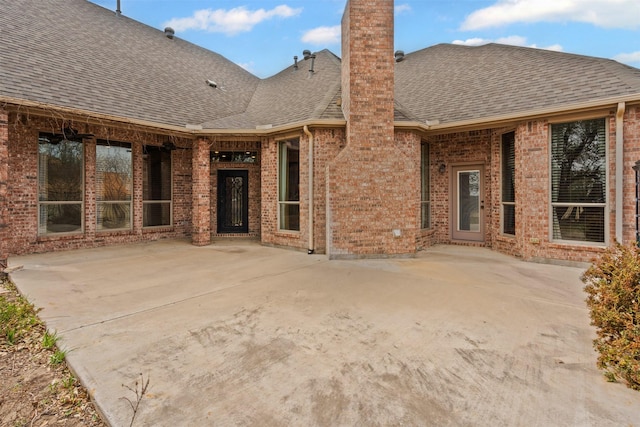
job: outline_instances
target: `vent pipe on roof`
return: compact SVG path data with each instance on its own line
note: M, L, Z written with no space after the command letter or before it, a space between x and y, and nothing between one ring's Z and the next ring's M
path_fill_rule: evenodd
M316 56L315 54L314 54L310 56L311 60L309 71L309 75L311 76L315 71L314 68Z
M117 2L116 15L119 16L121 15L121 4L120 0L117 0Z
M298 70L298 56L295 56L293 57L294 61L294 70Z
M170 39L173 39L175 34L175 32L173 28L169 27L165 27L164 32L165 36Z
M404 60L404 55L405 55L404 51L400 50L396 50L394 54L395 60L396 62L400 62Z
M309 50L304 50L303 53L303 58L304 60L308 60L311 56L311 51Z

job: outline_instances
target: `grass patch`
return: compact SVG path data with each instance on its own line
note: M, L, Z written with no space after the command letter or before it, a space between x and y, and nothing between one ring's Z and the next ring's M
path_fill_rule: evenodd
M51 355L49 360L52 365L56 365L60 364L64 361L66 357L67 351L65 350L56 349L52 355Z
M59 339L59 337L55 331L51 333L47 330L45 332L43 336L42 343L43 348L48 349L53 349L56 345Z
M33 328L42 326L42 322L37 318L37 311L34 306L23 297L17 293L14 285L10 283L4 283L4 287L10 291L9 293L0 295L0 345L8 345L12 346L21 342L29 333ZM15 298L9 295L17 295Z

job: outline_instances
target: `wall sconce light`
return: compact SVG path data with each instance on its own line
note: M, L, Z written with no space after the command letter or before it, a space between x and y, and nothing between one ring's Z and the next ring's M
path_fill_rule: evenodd
M442 175L446 170L446 165L443 163L439 165L438 170Z

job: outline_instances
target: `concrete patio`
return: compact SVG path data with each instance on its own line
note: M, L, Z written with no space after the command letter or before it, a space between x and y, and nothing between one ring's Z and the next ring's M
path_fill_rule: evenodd
M136 399L130 389L141 373L150 381L134 426L261 425L343 425L640 426L640 395L621 384L607 383L595 366L596 355L591 345L595 330L590 326L579 276L584 269L527 263L484 249L437 245L413 259L342 261L329 261L323 256L266 247L247 241L222 241L203 248L176 240L133 245L12 257L10 267L24 266L10 275L18 287L37 307L50 330L57 330L68 353L67 359L112 426L128 426L133 412L124 398Z

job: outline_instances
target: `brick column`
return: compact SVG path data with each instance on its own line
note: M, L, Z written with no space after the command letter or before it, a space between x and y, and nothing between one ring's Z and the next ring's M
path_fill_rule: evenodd
M4 276L4 270L7 266L8 252L9 250L7 241L8 235L8 184L8 112L0 109L0 276Z
M392 256L415 253L420 201L419 184L419 170L413 166L416 162L405 154L394 138L394 61L393 47L394 33L393 22L394 0L348 0L342 22L342 81L343 111L347 120L347 145L329 165L327 183L327 249L331 258L342 258Z
M211 192L210 187L210 160L209 143L205 138L200 138L193 142L192 163L192 243L197 246L204 246L210 244L211 239L210 232L210 213L211 209L210 196Z

